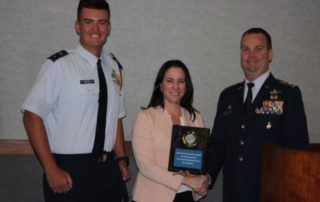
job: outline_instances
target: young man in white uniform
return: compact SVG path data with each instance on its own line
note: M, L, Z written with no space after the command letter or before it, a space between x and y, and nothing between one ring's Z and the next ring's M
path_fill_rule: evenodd
M44 193L46 201L73 202L90 201L94 202L103 201L119 202L128 199L124 182L129 179L128 163L125 154L122 119L126 114L124 107L121 72L122 68L120 64L110 53L103 51L103 47L109 35L111 27L110 22L110 12L108 3L104 0L81 0L78 7L78 18L75 24L75 29L80 39L80 43L75 50L61 51L48 58L43 66L35 83L29 95L22 106L24 112L23 121L32 146L44 170ZM107 88L106 115L104 140L102 144L103 151L97 155L93 152L96 135L96 127L101 118L97 117L99 105L99 80L97 66L98 60L101 65Z

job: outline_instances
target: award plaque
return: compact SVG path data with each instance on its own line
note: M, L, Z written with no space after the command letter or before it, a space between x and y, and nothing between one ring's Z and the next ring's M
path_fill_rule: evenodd
M173 125L172 132L168 170L171 171L187 170L193 174L203 174L205 171L207 163L207 158L209 137L210 129L206 128L195 127L187 126Z

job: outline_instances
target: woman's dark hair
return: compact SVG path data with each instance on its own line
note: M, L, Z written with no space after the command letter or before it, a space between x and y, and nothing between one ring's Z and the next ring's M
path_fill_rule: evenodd
M182 69L185 75L186 92L185 93L181 100L181 101L180 105L186 109L190 113L194 120L196 117L195 111L196 112L198 111L192 106L193 100L193 86L190 74L188 69L184 63L179 60L170 60L166 62L160 68L155 81L153 91L148 107L154 107L161 106L164 110L164 99L163 94L161 90L160 84L161 84L164 78L167 71L171 68L178 68Z
M108 2L105 1L107 0L79 0L79 2L77 10L77 20L80 21L81 13L83 8L88 8L102 10L106 10L109 16L109 21L110 19L110 15L111 17L110 10Z

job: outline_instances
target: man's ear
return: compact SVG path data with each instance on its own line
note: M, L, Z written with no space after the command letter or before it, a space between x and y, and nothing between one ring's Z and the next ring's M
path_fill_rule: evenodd
M107 36L110 36L111 30L111 22L108 27L108 32Z
M273 51L271 47L269 50L269 57L268 55L269 63L273 62L272 61Z

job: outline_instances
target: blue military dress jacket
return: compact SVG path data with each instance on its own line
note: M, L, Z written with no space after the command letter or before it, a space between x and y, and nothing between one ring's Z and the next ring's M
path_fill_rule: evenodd
M243 98L245 81L232 86L225 89L220 95L209 147L208 173L211 177L212 185L223 166L223 202L260 202L260 196L261 151L263 143L268 142L295 149L307 149L309 142L307 124L301 93L298 87L276 79L270 74L266 81L265 81L252 104L252 110L249 116L244 116Z

